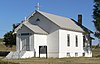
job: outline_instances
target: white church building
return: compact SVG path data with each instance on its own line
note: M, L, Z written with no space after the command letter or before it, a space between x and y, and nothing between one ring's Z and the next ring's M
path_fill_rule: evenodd
M76 21L72 19L56 15L40 11L36 11L38 10L34 11L31 16L27 18L15 29L14 33L16 33L16 51L14 52L10 52L6 57L6 58L11 59L24 58L39 57L56 58L73 57L92 57L92 47L91 49L92 37L91 39L90 34L93 32L91 31L82 25L82 15L78 15L78 21Z

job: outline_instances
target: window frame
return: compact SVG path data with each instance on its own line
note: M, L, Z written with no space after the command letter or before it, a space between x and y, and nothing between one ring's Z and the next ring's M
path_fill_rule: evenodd
M67 45L69 48L70 44L70 34L67 34Z
M75 54L76 58L78 55L78 53L76 51Z
M85 43L86 41L85 36L83 36L83 47L85 47Z
M32 34L30 33L22 33L19 35L24 36L28 36Z
M67 56L70 56L70 54L71 53L67 52Z
M76 42L75 46L78 47L78 35L76 35L75 38L75 44Z

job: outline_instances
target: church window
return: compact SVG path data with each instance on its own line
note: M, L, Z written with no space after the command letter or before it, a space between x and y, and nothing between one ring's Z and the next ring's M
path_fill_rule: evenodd
M85 56L85 53L83 53L83 56Z
M21 33L21 36L26 36L31 35L31 33Z
M70 56L70 53L68 51L67 56Z
M39 22L40 20L38 17L34 23L34 25L37 25L38 24L38 20Z
M85 40L86 42L85 36L83 36L83 47L85 47Z
M39 17L38 19L37 17L36 21L40 21Z
M70 46L70 34L67 34L67 46Z
M76 40L76 47L78 47L78 36L76 34L75 38Z
M78 53L75 53L76 58L78 55Z

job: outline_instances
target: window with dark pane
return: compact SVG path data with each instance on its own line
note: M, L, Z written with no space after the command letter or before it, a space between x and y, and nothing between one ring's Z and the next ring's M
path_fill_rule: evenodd
M68 51L67 56L70 56L70 53Z
M75 38L76 40L76 47L78 47L78 36L76 34Z
M86 42L85 36L83 36L83 47L85 47L85 40Z
M75 53L75 56L78 56L78 53Z
M70 34L67 34L67 46L70 46Z
M31 33L21 33L21 36L26 36L31 35Z
M38 19L37 17L36 21L40 21L39 17Z

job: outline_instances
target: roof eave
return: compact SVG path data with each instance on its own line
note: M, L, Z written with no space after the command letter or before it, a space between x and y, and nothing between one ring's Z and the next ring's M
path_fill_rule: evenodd
M75 30L71 29L67 29L67 28L60 27L60 29L72 31L84 33L84 31Z
M28 27L26 24L24 24L26 27L30 29L30 30L36 34L42 34L47 35L48 33L47 32L43 33L41 32L37 32Z
M86 33L86 32L90 34L90 33L94 33L93 32L84 26L78 23L78 22L71 18L71 20L72 20L83 29L85 33ZM85 28L82 28L83 27Z

